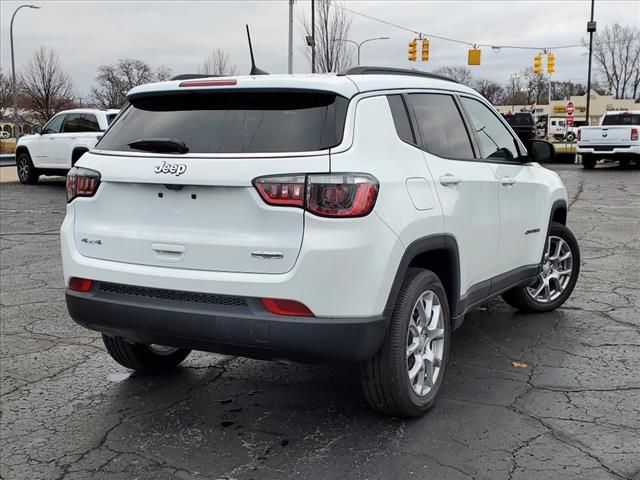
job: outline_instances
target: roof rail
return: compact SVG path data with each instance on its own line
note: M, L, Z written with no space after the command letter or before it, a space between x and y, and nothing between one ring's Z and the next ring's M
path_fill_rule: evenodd
M448 77L415 69L407 69L388 67L375 67L359 66L357 67L353 67L339 73L338 76L355 75L404 75L417 76L442 80L458 83L456 80Z
M173 77L169 80L175 81L173 80L186 80L202 78L217 77L220 75L206 74L201 74L197 73L195 74L180 74Z

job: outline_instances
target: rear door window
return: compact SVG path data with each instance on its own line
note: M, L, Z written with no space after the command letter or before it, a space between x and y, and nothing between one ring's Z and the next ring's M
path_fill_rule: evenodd
M63 129L63 133L77 133L83 131L82 126L82 114L68 114Z
M418 93L408 95L409 101L414 111L421 139L423 149L430 153L446 158L457 159L473 159L474 157L471 141L465 126L460 112L452 96L445 94Z
M602 125L606 126L608 125L612 126L619 125L617 126L632 125L640 125L640 114L622 114L618 115L606 115L603 120Z
M184 142L191 153L254 153L297 152L323 150L338 145L342 139L348 102L346 98L327 92L274 91L262 92L200 92L187 91L174 94L153 95L130 99L130 105L117 119L99 143L98 148L103 150L122 151L132 150L128 144L141 139L173 139Z

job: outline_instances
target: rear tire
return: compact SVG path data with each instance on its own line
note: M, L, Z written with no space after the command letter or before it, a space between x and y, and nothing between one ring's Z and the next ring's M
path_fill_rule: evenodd
M437 276L429 270L411 269L407 275L398 297L391 319L389 329L381 347L377 354L361 366L361 380L365 397L369 405L374 409L385 414L400 417L413 417L422 415L433 406L443 381L449 352L451 325L447 296L442 284Z
M583 155L582 158L582 164L584 169L590 170L595 168L597 162L596 158L590 155Z
M522 312L531 313L539 313L552 311L564 304L571 294L576 284L579 275L580 265L580 253L579 246L572 232L565 226L559 223L552 223L545 248L545 257L543 261L543 269L533 285L515 288L506 292L502 296L505 302ZM550 298L543 298L547 291ZM564 260L563 259L567 253L571 253ZM571 270L568 274L562 273ZM539 295L534 295L540 290Z
M102 334L102 336L105 347L114 360L123 366L138 371L148 373L160 373L172 370L180 364L189 354L191 350L127 342L123 339Z
M18 153L16 160L16 166L18 178L21 183L27 185L33 185L37 183L39 178L40 174L34 166L30 157L29 153L25 152Z

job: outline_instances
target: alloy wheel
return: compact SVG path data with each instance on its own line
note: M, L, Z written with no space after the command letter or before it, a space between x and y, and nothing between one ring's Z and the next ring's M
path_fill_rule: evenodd
M18 175L21 182L26 182L29 177L30 173L30 166L25 156L21 156L19 160L18 165Z
M408 328L406 353L408 378L415 394L422 397L428 394L436 383L440 374L444 352L444 317L440 300L435 292L428 290L421 294L413 308Z
M570 248L567 242L561 238L556 236L550 236L547 243L547 247L542 264L542 269L535 283L526 289L528 295L537 302L546 303L554 301L563 293L570 281L573 268L573 256Z

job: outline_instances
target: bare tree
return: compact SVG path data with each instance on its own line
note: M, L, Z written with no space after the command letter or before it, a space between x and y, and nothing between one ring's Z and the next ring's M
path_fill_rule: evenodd
M0 72L0 121L4 119L6 114L9 107L12 102L12 88L11 81L9 77L4 75L1 69Z
M505 100L506 95L504 87L499 83L492 80L486 79L480 79L474 83L473 87L493 105L498 105L502 104Z
M470 69L466 67L462 66L442 66L433 71L434 74L441 75L452 79L462 84L466 85L470 85L472 81L472 74Z
M527 100L526 101L527 104L535 104L539 105L548 103L549 87L549 82L543 73L535 73L532 68L527 68L521 72L521 76L524 80L526 96Z
M105 108L119 108L125 103L127 93L133 88L139 85L155 81L161 81L170 78L171 74L171 70L167 67L161 66L155 71L144 61L137 59L120 59L116 64L102 65L98 68L98 72L96 78L97 86L92 87L91 94L93 101L98 107Z
M23 100L27 109L33 111L38 121L45 122L57 112L74 104L74 93L71 78L62 69L58 58L54 51L41 47L34 55L21 76L18 85Z
M204 61L198 69L199 73L214 76L231 76L236 74L236 65L231 63L229 55L223 50L217 47Z
M338 72L354 64L354 53L347 42L341 41L348 38L352 19L336 0L315 0L315 72ZM312 32L311 22L303 17L302 21L305 37L311 36ZM311 59L311 49L306 47L305 52L308 58Z
M622 26L617 23L606 27L594 36L593 56L599 69L604 76L611 92L618 98L637 97L640 93L640 29L636 26Z

